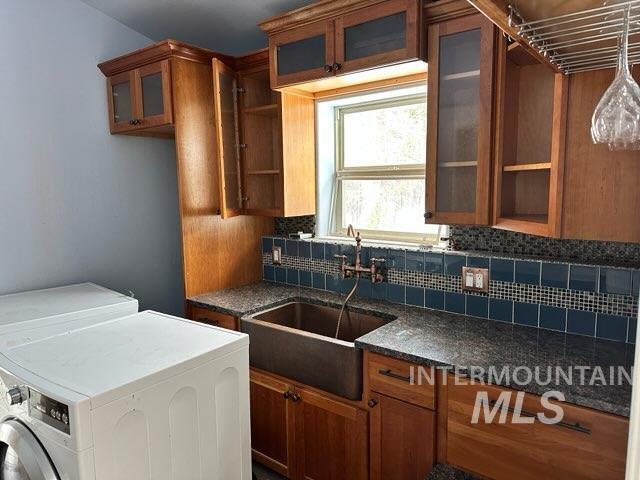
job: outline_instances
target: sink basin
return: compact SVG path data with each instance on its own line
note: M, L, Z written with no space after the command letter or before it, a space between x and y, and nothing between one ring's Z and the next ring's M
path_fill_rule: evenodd
M274 373L335 394L348 399L359 400L362 395L362 351L354 346L355 339L384 325L395 318L385 314L367 314L345 309L338 338L334 339L340 308L296 301L257 313L241 321L241 330L250 335L250 364L257 368Z

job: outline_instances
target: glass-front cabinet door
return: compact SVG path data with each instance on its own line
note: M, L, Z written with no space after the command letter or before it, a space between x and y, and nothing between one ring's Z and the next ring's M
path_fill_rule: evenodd
M137 117L140 121L139 125L143 128L168 124L172 122L172 106L170 73L169 60L166 60L145 66L135 70L136 88L138 89L137 102Z
M333 63L334 53L334 24L333 19L312 24L274 35L270 37L270 63L272 71L271 77L274 83L272 87L276 88L283 85L289 85L322 78L334 75Z
M132 72L126 72L109 77L107 81L108 89L109 111L109 119L110 129L112 133L129 130L132 128L132 124L134 117L134 84Z
M428 30L428 102L426 193L426 205L425 218L426 223L463 224L489 224L490 172L492 145L491 127L493 106L492 99L495 32L493 25L480 14L431 25Z
M214 87L214 104L217 142L221 205L221 218L227 218L241 214L241 206L240 163L238 137L237 79L236 73L217 59L213 58Z
M392 0L336 18L336 52L334 66L335 72L347 72L366 69L381 65L407 61L420 58L419 2L415 0Z

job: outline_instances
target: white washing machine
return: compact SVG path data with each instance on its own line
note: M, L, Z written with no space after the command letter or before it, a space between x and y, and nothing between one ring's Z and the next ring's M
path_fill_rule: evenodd
M15 480L249 480L251 476L250 444L248 335L205 325L149 311L53 333L47 324L0 335L0 388L6 392L6 414L0 423L0 478Z

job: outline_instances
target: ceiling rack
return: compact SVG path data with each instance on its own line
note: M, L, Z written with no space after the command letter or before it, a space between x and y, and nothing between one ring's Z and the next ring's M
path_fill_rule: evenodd
M519 37L546 58L562 72L568 74L615 67L617 63L618 49L618 42L623 30L624 11L630 6L629 46L628 51L629 64L640 63L640 0L631 0L549 18L532 21L526 21L514 6L509 5L509 24L516 29Z

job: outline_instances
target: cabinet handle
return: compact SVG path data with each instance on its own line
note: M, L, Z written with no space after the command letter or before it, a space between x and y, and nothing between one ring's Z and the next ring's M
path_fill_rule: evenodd
M380 368L379 373L379 374L385 376L396 379L408 382L412 381L410 380L412 379L408 376L404 376L393 372L389 369L384 370Z
M340 63L335 62L333 65L333 70L337 72L337 71L341 70L342 66Z
M374 399L370 399L368 402L368 405L370 408L374 408L378 403L378 401Z
M202 317L196 320L196 321L214 326L219 326L219 320L210 319L205 317Z
M589 428L585 427L578 423L571 423L562 421L551 425L554 425L572 430L589 435L591 434L591 430ZM520 416L527 417L537 417L537 415L522 409L519 413ZM508 413L515 413L515 409L508 407L507 408ZM489 402L490 406L495 406L497 402L493 400Z
M327 73L331 73L333 71L333 67L331 65L327 64L324 67L324 71Z
M424 217L426 219L431 219L433 217L433 213L431 212L425 212Z
M283 397L288 400L291 396L291 392L290 391L286 391L284 392L283 393Z

